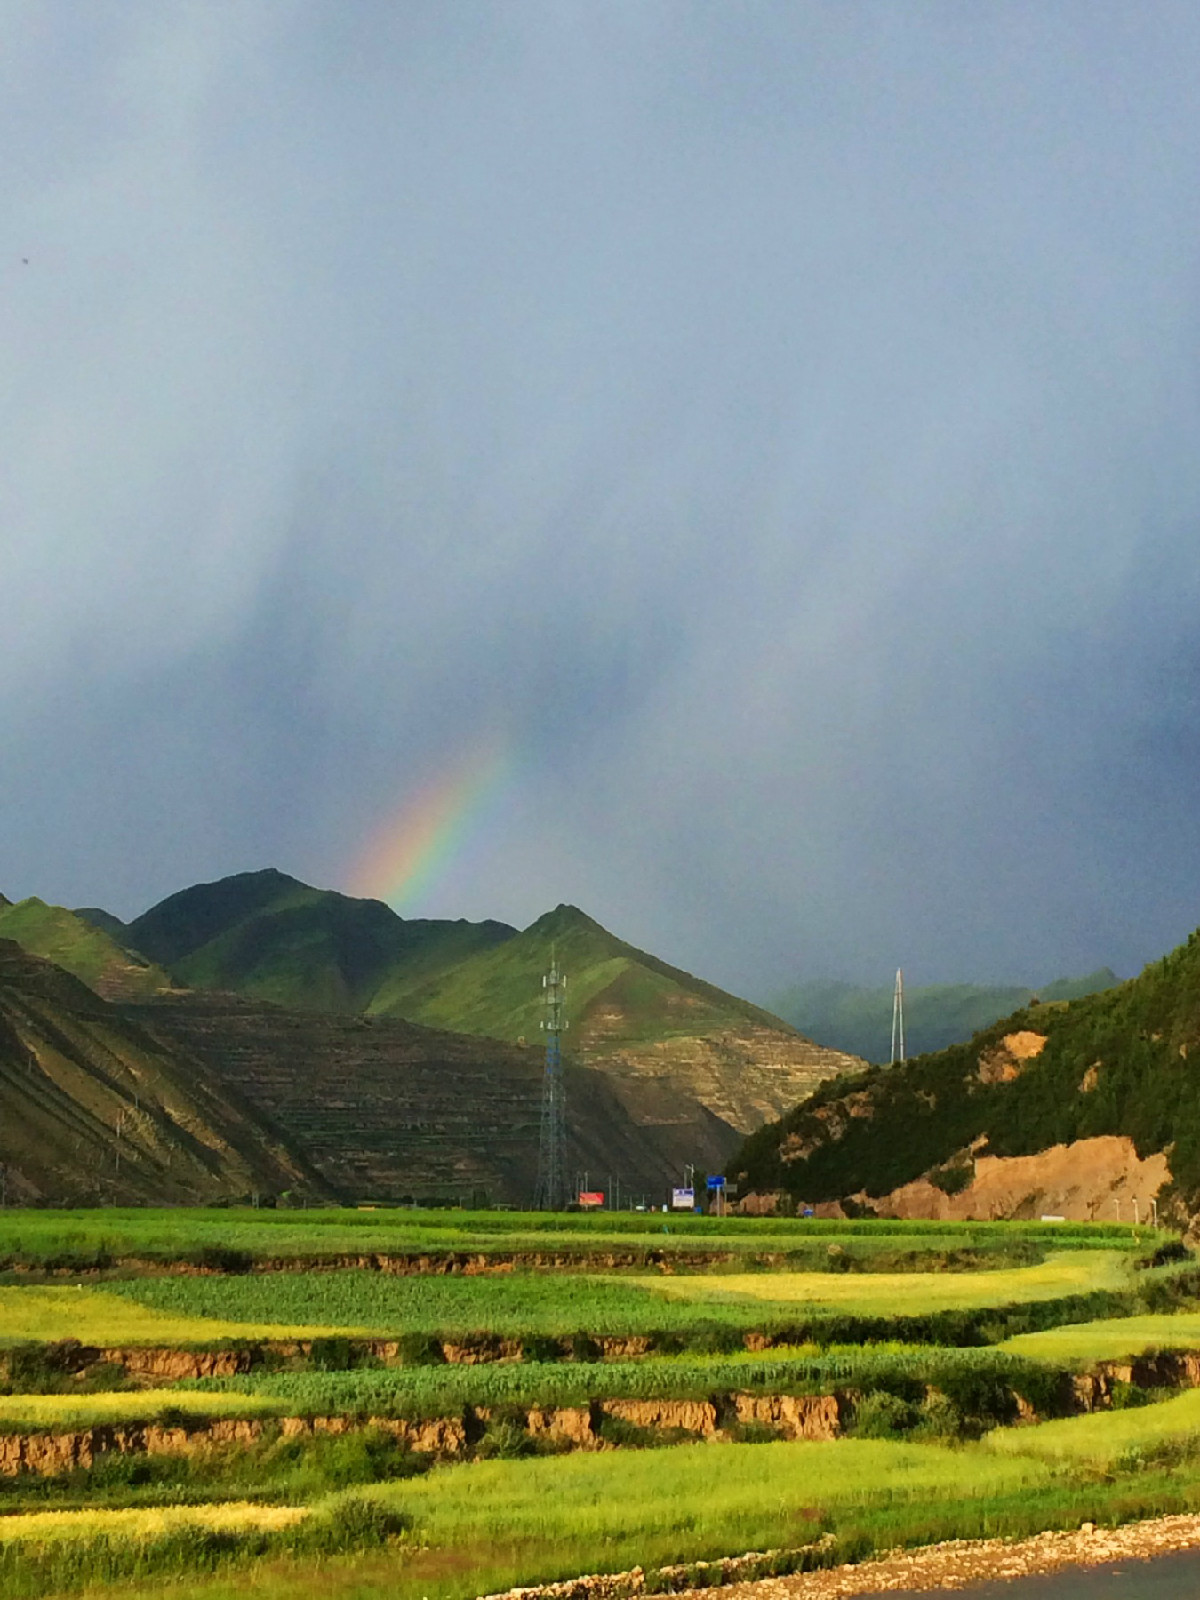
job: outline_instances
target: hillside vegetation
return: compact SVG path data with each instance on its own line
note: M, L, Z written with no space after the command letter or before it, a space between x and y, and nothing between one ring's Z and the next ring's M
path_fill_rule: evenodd
M1112 970L1105 967L1083 977L1060 979L1036 990L1014 985L1005 986L962 984L905 987L906 1052L909 1056L935 1052L969 1040L972 1035L1038 999L1042 1001L1071 1000L1115 986L1120 981ZM846 983L818 981L796 985L773 998L771 1009L818 1043L854 1054L869 1062L889 1061L893 999L892 986L864 987Z
M404 920L383 904L313 888L273 869L190 887L166 899L122 929L129 946L166 969L178 983L199 991L221 990L299 1011L399 1019L447 1032L535 1047L541 1038L542 977L555 957L568 974L566 1054L571 1062L606 1074L632 1122L653 1130L677 1153L691 1143L683 1159L709 1163L728 1147L727 1130L744 1133L779 1114L830 1074L857 1065L853 1057L815 1045L778 1017L627 944L574 907L561 905L520 933L502 922ZM87 919L109 929L115 920L89 909Z
M194 886L169 897L128 925L132 945L168 968L183 983L193 987L226 989L302 1009L346 1012L366 1009L382 983L401 973L419 978L512 936L516 931L499 922L403 920L380 901L357 899L311 887L271 868Z
M1173 1181L1171 1193L1185 1209L1200 1201L1200 933L1121 986L1077 1000L1029 1006L975 1035L969 1042L892 1067L877 1067L824 1084L777 1123L751 1136L733 1165L747 1185L759 1191L781 1191L811 1202L863 1194L877 1197L926 1174L949 1192L968 1183L979 1157L1029 1155L1059 1144L1105 1135L1126 1135L1141 1156L1167 1151ZM1005 1042L1022 1036L1032 1040L1032 1053L1017 1060Z
M681 1090L738 1130L750 1131L830 1074L855 1064L850 1057L818 1048L777 1017L620 940L576 907L560 905L516 936L453 967L414 981L402 977L381 987L369 1009L393 1012L432 1026L502 1038L537 1038L541 1017L541 978L554 958L567 973L568 1052L610 1074L637 1115L671 1120L670 1098ZM657 1086L668 1096L654 1111L646 1101Z
M171 979L164 969L126 946L121 937L96 925L82 914L48 904L34 896L16 904L0 903L0 938L13 940L32 954L46 958L77 977L107 999L143 997L173 987Z

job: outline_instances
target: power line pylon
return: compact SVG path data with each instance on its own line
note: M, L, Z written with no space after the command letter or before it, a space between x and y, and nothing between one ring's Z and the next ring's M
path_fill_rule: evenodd
M546 1039L546 1045L540 1132L538 1176L535 1205L540 1210L558 1210L565 1206L567 1199L565 1108L565 1093L561 1052L561 1035L568 1025L563 1015L565 999L566 976L558 967L556 957L552 954L551 968L543 978L545 1015L541 1023Z
M903 980L902 970L897 968L894 988L891 1045L891 1064L902 1064L906 1059L904 1014Z

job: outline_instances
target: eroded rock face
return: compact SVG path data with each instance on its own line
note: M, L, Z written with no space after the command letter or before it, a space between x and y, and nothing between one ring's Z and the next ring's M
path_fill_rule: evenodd
M1123 1136L1101 1136L1051 1147L1035 1155L1011 1157L980 1156L975 1159L973 1180L957 1193L950 1196L924 1177L879 1197L862 1196L881 1216L918 1219L957 1220L1031 1219L1047 1214L1075 1220L1134 1221L1136 1213L1144 1221L1150 1220L1152 1200L1170 1177L1167 1156L1157 1152L1141 1160L1131 1140Z
M145 1423L68 1432L0 1435L0 1477L22 1473L56 1474L78 1468L88 1469L105 1453L192 1454L230 1444L249 1446L262 1439L266 1428L277 1426L284 1438L347 1434L365 1427L389 1433L406 1448L441 1459L457 1459L469 1453L493 1418L490 1409L478 1406L459 1415L421 1420L373 1417L364 1422L344 1415L268 1419L218 1418L189 1427ZM612 1448L602 1433L606 1417L654 1431L680 1431L702 1438L724 1437L723 1424L733 1420L769 1424L791 1439L827 1439L839 1436L840 1406L836 1396L760 1396L741 1394L708 1400L612 1400L575 1407L530 1407L524 1425L531 1438L577 1449Z
M766 1425L777 1429L790 1439L835 1439L841 1431L841 1418L839 1401L835 1395L758 1395L742 1393L733 1397L739 1423Z
M248 1348L209 1351L165 1348L133 1347L102 1351L103 1359L122 1366L128 1374L171 1380L189 1378L232 1376L250 1369L252 1352Z
M528 1414L527 1427L531 1437L566 1441L580 1448L594 1448L598 1438L593 1423L591 1408L585 1406L574 1408L531 1408Z
M613 1400L602 1401L602 1415L619 1419L639 1427L651 1429L676 1429L707 1437L717 1432L718 1420L716 1407L711 1401L633 1400Z
M1025 1065L1040 1054L1047 1041L1047 1036L1030 1030L1021 1030L1004 1036L997 1047L983 1055L978 1062L977 1075L982 1084L992 1084L1012 1081L1019 1076Z

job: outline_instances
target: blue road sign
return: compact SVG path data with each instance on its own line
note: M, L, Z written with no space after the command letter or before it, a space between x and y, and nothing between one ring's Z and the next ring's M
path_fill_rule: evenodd
M706 1182L708 1190L713 1191L722 1189L726 1187L726 1179L724 1175L708 1175Z

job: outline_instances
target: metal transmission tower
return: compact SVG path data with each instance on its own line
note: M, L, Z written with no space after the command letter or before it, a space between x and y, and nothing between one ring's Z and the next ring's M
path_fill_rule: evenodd
M906 1058L904 1016L903 978L901 969L897 969L894 989L891 1042L891 1062L895 1064L904 1062Z
M543 978L545 1013L541 1025L546 1037L546 1047L541 1118L536 1207L543 1210L560 1210L567 1202L565 1096L561 1051L561 1035L568 1025L563 1016L566 976L558 967L556 957L552 954L551 969Z

